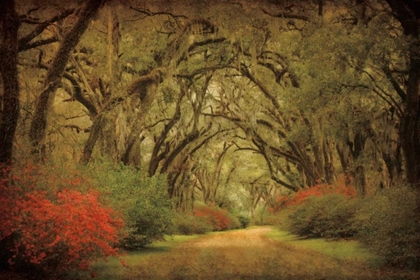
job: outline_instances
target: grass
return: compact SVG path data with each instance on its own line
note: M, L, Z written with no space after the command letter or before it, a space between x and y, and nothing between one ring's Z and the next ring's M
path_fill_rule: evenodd
M106 260L101 260L92 264L92 271L94 271L99 275L94 279L114 280L123 279L127 273L131 268L136 267L141 263L147 260L148 257L154 256L171 251L178 244L200 237L201 235L191 235L187 236L183 235L174 235L172 236L167 236L164 241L158 241L147 247L141 250L124 252L126 253L121 259L125 261L126 267L123 266L120 259L113 257ZM69 275L69 279L87 279L91 277L84 272L74 272Z
M270 238L301 249L309 249L340 260L349 261L355 261L374 266L380 265L381 259L367 249L361 246L359 242L355 240L330 240L319 238L302 238L296 235L294 235L286 231L282 231L278 229L274 229L266 235Z

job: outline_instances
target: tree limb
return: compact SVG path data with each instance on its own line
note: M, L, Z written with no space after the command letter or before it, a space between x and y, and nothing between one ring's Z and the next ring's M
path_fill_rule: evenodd
M57 15L46 21L39 23L39 24L36 28L26 35L19 39L18 47L19 51L21 51L29 49L29 48L25 46L33 39L43 32L45 29L53 23L57 21L61 20L67 17L72 14L75 10L76 9L66 9L58 15Z
M393 87L404 103L404 100L405 102L407 96L406 95L405 90L404 92L398 83L394 78L389 68L385 67L384 66L383 70L388 79L391 83Z
M288 12L280 12L276 14L273 14L269 12L264 9L262 9L263 12L268 15L274 17L282 18L293 19L297 19L305 21L309 21L309 18L306 16L296 14Z
M56 36L45 39L41 39L34 42L25 44L26 45L19 46L19 50L17 51L23 51L35 48L40 46L45 45L59 41L58 40L58 38Z

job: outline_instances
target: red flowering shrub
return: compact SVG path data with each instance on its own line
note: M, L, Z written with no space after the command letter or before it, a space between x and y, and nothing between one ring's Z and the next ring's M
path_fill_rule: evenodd
M123 224L111 208L105 207L98 199L99 193L93 190L83 193L73 188L84 181L75 177L74 181L54 182L58 185L50 187L56 191L50 192L38 190L34 184L38 175L36 168L29 166L17 175L13 175L11 178L2 176L0 183L0 204L4 210L0 218L0 260L3 266L6 260L10 268L20 271L30 271L32 275L40 277L60 275L72 269L89 269L92 260L102 257L118 255L118 250L113 246L119 241L119 231Z
M194 209L194 215L198 217L201 217L205 219L212 225L213 229L213 230L217 231L229 229L231 225L231 221L226 210L215 207L205 205L201 205L199 206L195 206Z
M340 177L334 185L324 184L319 184L315 186L308 188L300 190L292 195L284 196L278 196L276 204L270 209L270 213L275 213L280 211L290 206L296 206L301 205L304 201L310 197L319 197L328 194L340 194L346 197L356 197L356 192L351 186L347 186L344 181L345 177Z

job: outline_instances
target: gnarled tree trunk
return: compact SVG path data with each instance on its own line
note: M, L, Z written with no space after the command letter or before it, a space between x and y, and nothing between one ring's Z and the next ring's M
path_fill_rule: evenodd
M0 73L2 88L0 92L0 118L0 165L5 164L10 164L12 159L13 145L19 114L19 88L17 62L18 48L18 40L19 18L15 10L15 0L2 0L0 4Z
M77 21L70 31L65 36L62 41L50 68L49 68L43 85L44 87L37 101L34 117L31 124L29 136L33 149L34 154L37 155L38 159L44 156L45 149L44 144L45 135L50 104L52 104L56 90L59 86L71 53L77 44L87 28L89 24L99 9L107 0L88 0L81 9L79 17Z
M405 158L405 165L407 181L419 190L419 211L420 209L420 4L418 1L402 0L387 0L388 3L392 10L395 17L401 24L404 31L405 35L410 36L410 40L408 76L406 85L403 116L401 117L400 132L401 147Z

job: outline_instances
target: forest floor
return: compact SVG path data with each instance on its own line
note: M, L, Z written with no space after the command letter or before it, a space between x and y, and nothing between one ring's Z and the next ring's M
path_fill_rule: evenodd
M170 250L151 253L136 260L128 253L127 258L128 268L116 268L117 264L111 262L96 267L100 279L192 279L196 280L203 279L288 279L419 279L419 274L392 270L386 271L375 268L355 259L340 258L301 246L296 246L291 242L284 241L280 239L272 238L268 235L273 229L269 227L253 227L253 228L206 235L176 244Z

